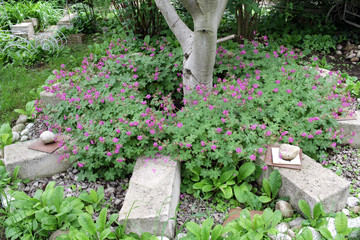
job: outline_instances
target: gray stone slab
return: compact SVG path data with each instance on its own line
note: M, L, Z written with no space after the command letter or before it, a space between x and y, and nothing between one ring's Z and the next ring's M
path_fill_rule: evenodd
M57 160L60 154L64 153L64 150L60 149L51 154L46 153L29 149L27 148L37 140L32 140L30 141L22 142L6 146L5 145L4 152L4 163L6 168L8 172L13 172L16 167L20 166L19 174L19 178L24 179L28 179L33 180L39 177L45 177L52 176L53 174L66 171L70 166L71 168L71 163L65 160L60 162Z
M161 157L154 159L148 159L143 157L138 159L135 165L132 177L131 177L128 190L125 197L124 204L119 215L119 221L122 225L127 218L125 229L126 233L133 232L137 233L146 232L154 233L161 236L163 231L165 236L171 239L175 236L175 220L174 222L176 208L179 202L180 188L180 164L171 160L169 157Z
M12 34L21 36L22 37L29 39L32 39L34 35L34 27L32 23L33 22L26 22L22 23L14 25L11 26L11 30Z
M77 18L77 14L68 14L70 15L65 15L57 24L58 28L60 29L64 27L70 29L68 28L73 28L73 24L72 22L75 18L76 16Z
M349 143L350 138L351 139L353 140L351 144L350 142L350 146L355 147L360 147L360 111L356 111L355 114L356 120L346 120L338 121L339 125L338 129L343 129L342 135L343 134L344 136L343 143Z
M39 22L37 18L28 18L30 19L25 19L24 22L28 22L32 23L35 28L37 26Z
M295 170L284 168L270 167L269 165L268 170L262 171L262 175L258 180L261 184L263 176L264 177L268 178L270 174L273 170L278 169L282 177L282 185L279 191L279 196L282 197L289 196L291 205L300 212L298 201L302 199L308 202L312 209L316 203L320 201L323 203L326 212L334 212L342 210L346 206L346 202L349 195L350 182L338 176L330 170L325 168L320 164L303 153L302 158L302 170ZM262 162L264 160L258 160Z
M54 93L46 91L42 91L40 94L40 98L43 102L46 105L50 104L50 105L54 106L61 102L62 101L61 99L56 97L56 93Z

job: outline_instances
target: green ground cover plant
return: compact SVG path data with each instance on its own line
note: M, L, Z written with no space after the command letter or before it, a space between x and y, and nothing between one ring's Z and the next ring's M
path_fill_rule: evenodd
M178 86L178 92L182 92L180 51L169 46L164 39L144 41L133 39L123 38L104 46L103 55L101 51L84 59L80 68L70 70L65 66L49 78L49 85L46 90L56 93L63 101L54 108L47 108L37 103L37 111L44 111L44 119L53 131L71 136L72 141L62 143L63 147L71 150L71 153L60 156L59 160L67 159L80 169L79 178L94 181L98 178L112 179L130 174L136 158L144 155L150 158L162 155L169 155L173 160L182 161L183 174L182 191L194 192L199 190L200 196L215 196L219 199L226 199L234 201L234 183L254 181L262 170L259 165L244 178L240 177L240 168L246 163L252 163L257 158L265 154L267 144L277 142L299 145L307 155L321 162L326 156L327 150L343 143L341 131L337 129L336 117L344 113L353 100L350 95L337 87L341 79L331 82L321 78L315 69L297 65L300 55L284 47L275 50L267 44L266 37L263 44L253 42L238 46L230 43L218 48L214 74L218 79L211 93L199 85L181 104L175 104L170 92ZM274 198L273 193L264 196ZM256 193L256 188L248 191Z

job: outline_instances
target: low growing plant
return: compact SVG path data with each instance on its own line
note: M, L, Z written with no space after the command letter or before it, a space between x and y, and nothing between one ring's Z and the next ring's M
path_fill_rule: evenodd
M25 110L20 109L16 109L13 111L20 114L24 114L25 115L30 119L34 118L36 116L35 113L36 113L35 110L35 100L33 101L31 101L26 104L25 109Z
M256 239L262 240L260 239L267 239L268 234L275 235L279 232L275 228L276 225L279 224L282 219L281 211L276 210L274 213L270 208L266 208L262 215L255 214L252 219L250 213L247 209L241 210L240 217L234 220L226 225L224 231L228 232L228 236L233 237L237 237L233 239L245 240Z
M1 125L0 130L0 152L6 146L12 144L13 137L12 130L9 123L5 123Z
M326 215L323 206L321 202L316 203L314 207L312 212L311 209L309 205L306 201L301 199L298 203L299 207L302 212L306 217L306 220L305 220L301 223L306 226L310 226L316 228L318 228L327 224Z

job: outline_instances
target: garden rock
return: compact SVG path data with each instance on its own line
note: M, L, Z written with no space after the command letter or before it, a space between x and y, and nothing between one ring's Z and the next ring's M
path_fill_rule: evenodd
M356 56L353 52L351 55L351 53L345 56L347 57L344 58L348 59L351 59L356 57Z
M283 218L291 218L293 215L293 209L290 203L287 202L282 200L279 200L276 204L276 210L277 210L281 211Z
M14 132L12 132L13 138L13 143L19 140L20 138L20 134L17 132L12 131Z
M343 210L342 208L342 212L347 216L350 216L350 211L348 209L344 208Z
M352 219L348 219L348 227L351 228L359 228L360 226L360 217L359 217ZM358 238L360 234L360 230L355 230L357 231L353 231L350 235L350 238L353 238L360 239Z
M336 53L336 55L342 55L342 52L339 50L337 50Z
M29 141L29 137L27 135L23 135L23 137L22 135L20 141L23 142L27 141L28 139Z
M41 132L40 139L43 143L47 144L55 142L56 135L52 132L48 131L44 131L42 134Z
M160 240L168 240L170 239L164 236L158 236L156 237Z
M359 58L360 58L360 51L358 52L357 53L356 57Z
M25 125L21 123L22 124L16 124L12 129L13 132L18 132L19 133L23 130L25 129Z
M279 233L275 236L273 236L269 235L270 239L273 240L289 240L293 239L289 236L283 233Z
M359 58L358 57L354 57L349 60L352 62L358 62L359 60Z
M352 208L352 211L356 214L358 214L360 211L360 206L354 206L356 207Z
M350 196L347 200L346 205L349 207L354 207L358 205L359 201L360 200L356 197Z
M296 218L288 223L290 227L290 228L294 228L297 229L301 228L302 224L302 221L305 220L301 217L297 217L299 218Z
M330 232L333 238L335 237L337 233L335 225L335 218L329 218L328 221L327 228Z
M288 144L281 144L279 150L280 157L285 160L291 160L295 158L299 153L300 152L300 148L299 147Z
M30 123L26 125L25 129L31 130L30 129L34 126L34 123Z
M290 239L294 239L296 236L295 232L293 230L289 229L287 232L287 236L288 235L292 238Z
M289 225L287 223L283 222L279 224L275 227L279 232L280 233L285 233L283 234L287 233L288 229L289 231Z
M17 118L16 124L25 124L27 122L28 118L26 115L22 114L21 114L18 119Z
M25 128L21 133L21 135L28 135L29 134L29 130Z
M336 49L338 50L342 50L343 46L339 44L340 45L337 45Z

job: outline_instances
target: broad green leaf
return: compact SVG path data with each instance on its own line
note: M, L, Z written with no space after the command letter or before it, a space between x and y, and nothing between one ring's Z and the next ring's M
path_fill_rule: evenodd
M107 209L105 208L103 208L100 213L96 221L97 229L98 232L100 232L104 231L106 222Z
M270 175L269 178L269 183L272 194L271 198L275 198L282 184L282 181L281 176L278 170L274 170Z
M271 191L269 183L267 179L265 178L263 178L263 190L268 197L269 197L273 196L271 195Z
M222 185L224 183L233 177L234 177L235 172L233 171L235 170L230 170L228 171L227 171L221 174L219 181Z
M325 227L323 226L322 225L319 229L320 232L322 236L326 238L328 240L333 240L333 238L330 231Z
M186 226L187 230L194 234L198 239L201 239L201 227L197 224L193 222L190 222L186 223Z
M223 232L223 228L222 225L216 225L213 229L211 233L211 238L212 240L216 240L221 236Z
M308 204L305 200L301 199L300 199L298 203L300 209L308 219L312 219L311 210L310 206Z
M202 187L202 191L206 193L206 192L210 192L214 190L212 185L205 185Z
M233 192L231 187L229 186L228 186L224 188L220 188L220 189L224 195L225 199L229 199L233 196Z
M240 182L242 181L249 176L255 171L255 164L252 162L248 162L243 164L242 164L240 168L239 169L239 173L237 177L238 182Z
M58 228L57 224L57 220L55 216L51 215L48 215L47 217L40 219L41 225L42 228L46 230L57 230Z
M343 234L347 229L348 221L346 216L343 212L339 212L336 214L335 221L335 225L337 232L338 233Z
M59 214L60 210L60 207L62 203L63 199L64 189L62 186L57 186L53 191L52 198L51 196L54 205L56 209L56 210Z
M78 220L80 225L84 228L85 231L90 233L93 236L97 236L97 233L95 224L92 219L90 215L85 213L80 215Z
M203 182L200 182L193 184L193 189L202 189L205 184Z
M14 112L21 114L27 115L26 111L25 111L21 109L15 109Z
M107 238L111 232L112 231L108 228L106 229L104 229L100 234L99 240L103 240Z
M323 206L322 203L318 202L319 203L316 203L313 209L313 217L314 219L318 219L318 218L323 216L324 212Z
M272 199L266 196L260 196L259 199L262 203L267 203L271 201Z
M76 238L79 240L89 240L89 237L85 234L81 232L77 232L79 233L76 233Z
M94 191L96 190L91 189L90 192L90 197L93 202L96 203L98 199L97 196L96 192Z
M303 230L301 234L301 237L305 240L313 239L313 235L310 229L306 227L307 228L303 228Z
M246 191L249 191L247 187L243 184L239 186L237 185L234 186L234 193L235 197L240 203L244 203L246 201L245 194Z

